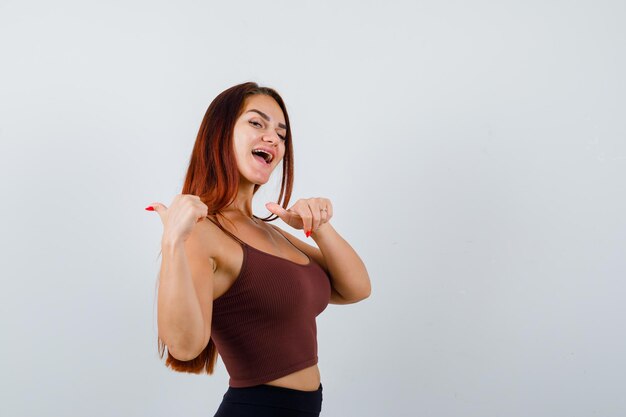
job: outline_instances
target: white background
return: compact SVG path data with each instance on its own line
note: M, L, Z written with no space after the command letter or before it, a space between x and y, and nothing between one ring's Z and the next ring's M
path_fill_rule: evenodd
M372 280L372 296L359 304L328 307L318 318L319 365L324 389L323 416L481 416L623 416L626 412L625 318L626 180L626 5L620 1L248 1L244 2L84 1L0 1L0 164L1 274L0 415L5 416L213 416L229 381L220 358L214 376L174 373L157 356L155 292L162 226L157 214L143 209L154 200L168 204L180 190L197 130L211 99L232 85L251 80L277 89L285 100L292 123L296 170L293 199L324 196L334 203L333 225L363 258ZM255 215L268 215L263 203L277 199L277 187L269 183L255 199ZM278 225L314 244L278 220Z

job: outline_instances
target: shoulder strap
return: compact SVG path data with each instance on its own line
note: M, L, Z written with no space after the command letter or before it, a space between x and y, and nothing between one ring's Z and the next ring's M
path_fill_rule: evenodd
M281 229L274 225L268 222L266 223L268 224L281 235L283 239L284 239L288 242L297 250L302 253L303 253L308 256L308 255L301 250L285 235Z
M219 222L220 221L213 220L211 217L207 216L206 218L210 220L212 222L228 235L237 241L241 244L245 246L245 245L248 245L232 233L224 228Z

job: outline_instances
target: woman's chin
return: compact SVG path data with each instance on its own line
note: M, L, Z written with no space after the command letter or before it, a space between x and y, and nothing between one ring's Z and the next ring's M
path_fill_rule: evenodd
M240 171L240 178L242 182L246 182L258 185L264 185L270 181L273 170L268 169L266 170L253 170L245 175Z
M253 178L249 178L243 177L241 181L249 183L256 185L263 185L267 183L270 179L269 175L267 178L256 176L258 177Z

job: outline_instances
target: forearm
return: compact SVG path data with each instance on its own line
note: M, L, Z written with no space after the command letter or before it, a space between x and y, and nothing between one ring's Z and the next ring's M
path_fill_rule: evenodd
M350 300L360 300L368 297L371 292L371 284L369 276L363 261L345 239L343 239L330 223L324 223L320 228L312 233L311 236L316 243L323 255L335 290L344 298Z
M193 358L188 358L189 353L194 351L201 342L203 337L204 327L202 311L197 296L185 251L184 242L170 242L162 241L162 261L160 273L158 296L158 330L159 336L167 346L171 354L178 359L184 360Z

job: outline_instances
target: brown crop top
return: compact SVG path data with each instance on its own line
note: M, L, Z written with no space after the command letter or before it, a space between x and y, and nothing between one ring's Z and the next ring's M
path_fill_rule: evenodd
M330 279L322 267L307 255L310 262L304 265L258 250L242 241L215 221L209 218L214 223L243 246L243 261L239 275L230 288L213 302L211 336L229 374L229 387L244 387L262 384L318 363L316 318L329 304L331 289Z

